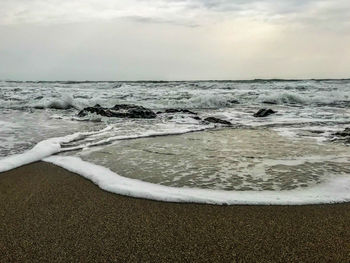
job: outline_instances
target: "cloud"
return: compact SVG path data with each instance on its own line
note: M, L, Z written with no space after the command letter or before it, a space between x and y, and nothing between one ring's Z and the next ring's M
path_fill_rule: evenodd
M272 0L118 0L5 0L1 0L0 24L14 24L37 23L41 24L66 23L123 18L133 19L141 22L164 23L170 23L189 26L209 24L224 20L231 20L242 17L273 23L288 23L324 27L334 27L349 28L350 14L350 0L282 0L278 1Z
M222 18L231 19L238 17L245 17L257 20L261 20L266 22L282 24L294 24L304 26L309 26L336 30L343 29L350 30L350 1L346 0L339 0L335 1L331 0L278 0L280 1L271 0L192 0L188 1L194 6L199 7L208 12L214 13Z
M349 5L348 0L304 0L273 1L269 0L137 0L69 0L0 0L0 33L2 37L0 47L0 79L89 79L93 80L104 79L231 79L254 78L308 78L347 77L350 62Z
M79 22L120 18L128 18L147 19L156 21L167 20L186 20L187 15L182 13L186 11L186 4L181 2L150 1L140 0L142 1L132 0L123 1L103 0L15 0L2 0L0 14L0 24L44 23L45 24Z

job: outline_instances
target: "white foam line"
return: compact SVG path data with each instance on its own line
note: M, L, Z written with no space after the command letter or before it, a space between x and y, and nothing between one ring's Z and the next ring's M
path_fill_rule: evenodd
M0 160L0 172L3 172L34 162L51 155L60 151L61 147L60 140L51 139L40 142L32 148L32 149L21 154L17 154L4 158Z
M97 133L97 130L92 132L80 132L69 135L62 137L52 138L42 141L37 144L31 149L25 152L20 154L16 154L8 157L6 157L0 160L0 172L4 172L27 164L40 160L46 157L62 151L61 144L70 142L78 139L84 136ZM111 128L107 127L101 130L102 132Z
M329 181L319 185L302 189L283 191L226 191L199 189L169 187L123 177L102 166L97 165L84 161L77 157L57 156L52 156L44 159L44 161L49 162L62 167L70 171L81 175L90 180L104 190L114 193L133 197L142 198L160 201L173 202L204 203L208 204L229 205L239 204L244 205L300 205L311 204L338 203L350 201L350 176L344 177L335 177Z
M203 131L209 128L207 127L199 127L201 128L193 129L189 129L172 132L163 132L165 131L155 132L149 131L141 134L125 136L122 135L110 137L109 138L100 140L100 141L88 143L81 145L72 147L68 147L64 149L62 149L62 152L73 151L91 147L94 147L102 145L109 144L115 141L128 140L145 138L154 137L167 136L174 135L178 135L195 132Z
M190 132L204 130L205 128L194 130L184 130L176 132L147 132L141 135L129 136L117 136L106 139L93 143L89 143L79 146L66 148L62 148L62 145L70 142L77 141L86 136L92 135L93 136L100 133L103 134L108 130L112 129L112 126L108 126L103 129L98 131L84 132L80 132L69 135L62 137L52 138L42 141L35 145L32 149L20 154L16 154L8 157L6 157L0 160L0 172L4 172L33 162L38 161L44 158L57 153L69 151L82 149L88 147L97 146L119 140L133 139L151 137L156 136L160 136L182 134Z

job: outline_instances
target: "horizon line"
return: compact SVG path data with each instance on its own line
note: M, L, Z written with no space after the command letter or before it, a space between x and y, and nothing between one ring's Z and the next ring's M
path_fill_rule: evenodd
M243 79L204 79L182 80L154 80L150 79L130 80L68 80L20 80L4 79L0 79L1 82L17 82L38 83L62 82L67 84L72 83L78 83L101 82L152 82L156 83L169 82L241 82L274 81L335 81L350 80L350 76L349 78L265 78Z

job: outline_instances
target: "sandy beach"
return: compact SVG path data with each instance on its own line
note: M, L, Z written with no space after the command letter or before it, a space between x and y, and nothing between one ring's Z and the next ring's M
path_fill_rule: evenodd
M120 262L346 262L350 257L350 204L303 206L221 206L167 203L125 197L103 191L91 182L80 176L48 163L38 162L0 174L0 262L69 262L73 261Z

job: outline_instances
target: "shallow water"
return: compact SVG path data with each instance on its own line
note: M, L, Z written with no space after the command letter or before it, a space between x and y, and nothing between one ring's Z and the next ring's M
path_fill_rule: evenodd
M159 137L131 140L118 142L113 145L104 147L98 150L92 150L80 153L79 156L84 160L107 167L123 176L154 183L177 187L189 187L224 190L288 190L311 186L322 182L336 176L350 175L350 153L348 148L340 144L318 144L314 140L306 139L295 141L280 135L276 132L269 129L224 129L224 130L200 132L167 137Z

